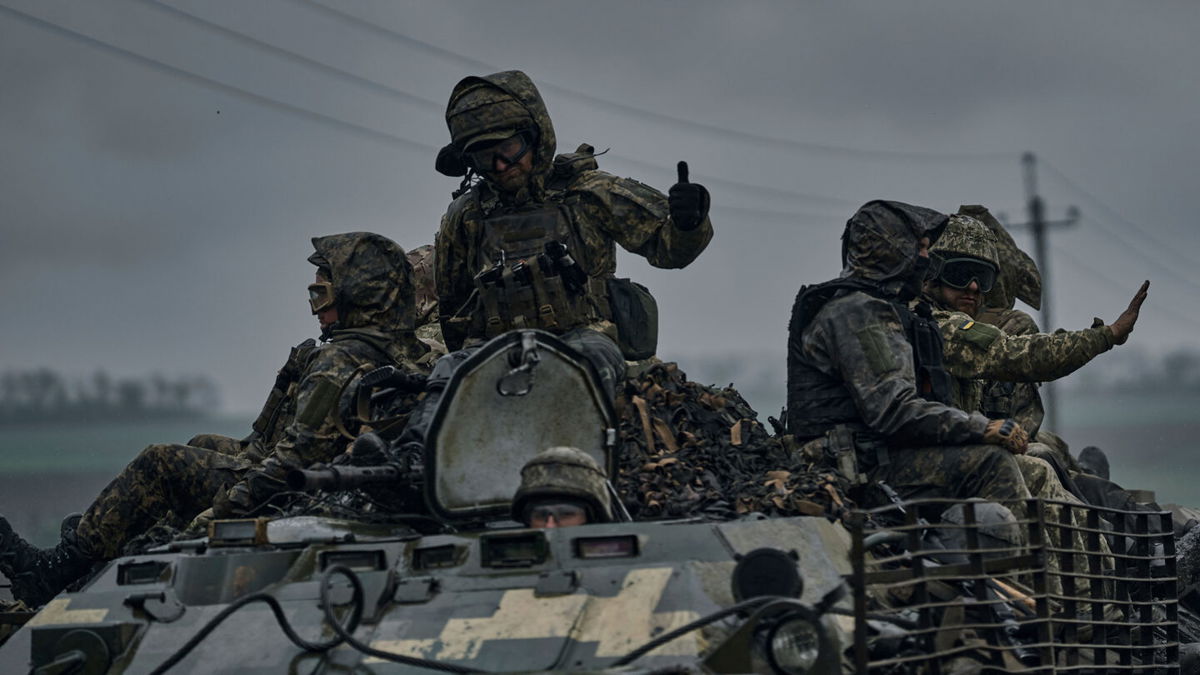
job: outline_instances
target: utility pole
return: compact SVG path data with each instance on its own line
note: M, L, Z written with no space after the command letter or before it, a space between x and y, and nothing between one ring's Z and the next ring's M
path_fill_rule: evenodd
M1068 207L1065 220L1047 221L1045 217L1045 205L1037 190L1036 159L1032 152L1025 152L1022 157L1024 185L1027 202L1028 222L1010 226L1017 229L1029 228L1034 238L1035 256L1041 278L1041 329L1045 332L1052 332L1054 328L1051 310L1053 299L1051 291L1048 254L1046 236L1050 228L1072 226L1079 220L1079 209L1074 206ZM1046 412L1043 426L1054 432L1058 430L1056 400L1054 383L1045 383L1042 389L1042 396Z

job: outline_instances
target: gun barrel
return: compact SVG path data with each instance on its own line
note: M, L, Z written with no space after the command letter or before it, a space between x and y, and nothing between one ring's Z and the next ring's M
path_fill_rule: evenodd
M288 472L287 481L290 489L297 491L314 491L318 490L335 491L348 490L367 485L399 481L405 472L395 463L371 466L333 466L307 470L295 469Z

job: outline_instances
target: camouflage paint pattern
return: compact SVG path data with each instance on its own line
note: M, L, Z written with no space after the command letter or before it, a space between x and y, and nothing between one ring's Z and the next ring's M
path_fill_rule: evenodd
M666 195L637 181L598 171L590 148L582 145L576 154L555 159L556 139L552 124L538 90L523 72L507 71L483 77L468 77L456 86L446 115L454 143L460 148L492 131L513 129L516 102L538 133L529 185L514 194L501 195L485 178L453 201L443 217L436 241L435 272L443 334L448 348L459 349L470 336L469 322L450 323L450 318L465 308L473 292L485 218L533 204L561 205L566 209L584 250L570 253L592 278L612 277L616 270L616 244L662 268L680 268L690 264L705 248L713 236L712 224L707 218L693 231L682 231L672 224Z

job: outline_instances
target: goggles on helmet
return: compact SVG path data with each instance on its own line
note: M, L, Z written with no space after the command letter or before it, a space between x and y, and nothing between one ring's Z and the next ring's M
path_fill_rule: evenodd
M986 293L991 291L996 281L997 273L995 266L986 261L975 258L964 257L933 261L928 277L934 279L943 284L954 288L963 289L968 287L972 281L976 282L980 291Z
M334 296L332 283L327 281L321 281L308 285L310 307L314 315L323 310L332 306L334 302Z
M462 154L471 167L478 171L491 171L495 166L496 159L502 159L506 165L513 165L520 161L532 148L530 133L523 131L510 137L472 149L468 149Z

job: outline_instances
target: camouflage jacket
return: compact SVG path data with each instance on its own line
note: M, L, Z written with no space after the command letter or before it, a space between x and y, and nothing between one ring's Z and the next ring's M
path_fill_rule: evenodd
M984 416L923 399L917 393L912 351L899 316L891 303L856 290L832 300L818 312L801 337L801 348L809 365L844 382L849 389L865 426L888 439L890 444L899 446L952 445L979 442L988 421Z
M1036 382L1016 382L993 380L985 380L983 384L981 411L991 419L1014 418L1032 437L1036 436L1045 417L1045 410L1038 390L1040 385ZM986 306L979 314L978 319L1000 328L1006 335L1015 336L1036 334L1041 332L1035 320L1027 313L1017 309L990 308Z
M1014 382L1037 382L1054 380L1066 376L1113 346L1112 331L1104 325L1074 332L1061 331L1050 334L1010 335L993 325L980 322L961 312L938 309L933 313L940 326L944 342L944 365L957 381L956 401L965 410L981 410L984 379Z
M516 70L481 78L467 78L484 81L514 97L525 107L537 130L537 140L530 186L515 195L502 196L484 179L452 202L442 219L436 241L435 272L442 331L446 346L452 350L460 348L469 335L469 323L452 319L468 315L474 277L480 272L479 262L485 218L500 215L539 204L564 206L569 216L570 226L585 250L570 253L591 278L612 277L616 268L616 244L647 259L654 267L684 268L706 248L714 233L708 218L692 231L680 231L671 221L666 195L633 179L619 177L598 170L591 146L581 145L575 154L556 156L556 136L544 103L529 78Z

